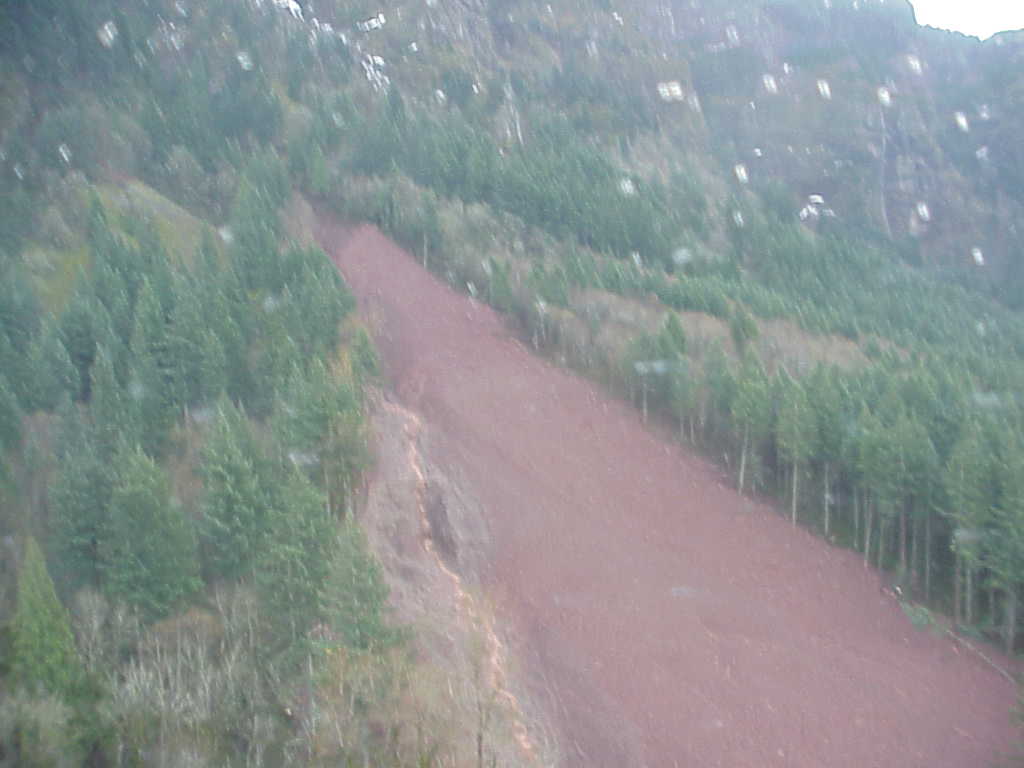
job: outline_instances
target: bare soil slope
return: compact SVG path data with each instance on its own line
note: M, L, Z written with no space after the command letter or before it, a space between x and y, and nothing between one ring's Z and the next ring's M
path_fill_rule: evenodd
M634 410L528 352L490 309L450 290L371 226L349 231L327 217L319 218L317 237L338 265L370 318L395 392L429 429L433 457L471 488L483 511L489 545L477 578L497 608L512 655L526 671L533 697L545 702L561 734L562 765L573 766L884 768L982 768L1012 743L1013 685L939 634L914 629L895 602L880 593L878 577L852 553L838 550L730 489L719 471L644 427Z

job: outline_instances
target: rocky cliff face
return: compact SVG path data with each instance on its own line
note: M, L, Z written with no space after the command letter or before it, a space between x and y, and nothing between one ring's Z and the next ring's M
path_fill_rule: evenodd
M648 0L618 5L602 0L415 0L378 6L321 0L305 10L351 30L356 51L381 55L395 84L413 99L487 114L496 136L519 142L530 120L561 112L630 171L642 176L694 173L728 222L727 199L742 200L783 217L798 217L810 228L827 224L888 245L909 262L953 271L976 284L1006 285L1021 273L1019 219L1024 198L1024 151L1013 135L1024 114L1024 34L1005 33L985 41L918 26L907 0ZM359 29L358 21L383 12L387 24L372 30ZM1014 285L999 290L1014 304Z

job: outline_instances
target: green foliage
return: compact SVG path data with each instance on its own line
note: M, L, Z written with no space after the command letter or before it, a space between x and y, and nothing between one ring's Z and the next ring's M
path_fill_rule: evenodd
M54 326L49 326L34 339L30 355L34 376L33 397L32 401L34 408L49 410L53 410L65 394L73 395L78 392L78 374L58 333Z
M82 585L98 586L101 578L101 547L110 535L109 505L113 479L113 470L96 443L93 429L83 418L77 406L67 399L60 405L59 466L50 494L54 517L51 547L58 565L59 581L69 594Z
M180 372L182 367L175 353L184 351L174 346L172 332L166 311L154 286L149 280L144 280L137 303L130 345L133 367L130 396L138 401L139 415L139 437L142 447L152 456L159 457L166 451L170 431L175 421L179 404L182 399Z
M27 410L31 408L32 390L34 385L30 354L32 341L39 328L41 313L36 295L28 281L26 271L19 266L12 266L0 274L0 363L2 371L22 408Z
M5 378L0 373L0 450L7 450L17 445L21 441L22 423L22 415L15 396Z
M30 536L26 541L22 563L19 570L17 604L12 626L12 675L16 683L32 692L43 691L66 697L76 684L81 671L67 613L58 599L43 556L34 538Z
M356 329L352 344L353 361L358 376L373 379L377 378L381 373L378 354L366 329L360 326Z
M96 447L103 460L109 460L123 442L131 443L137 441L140 414L135 400L122 387L117 377L112 358L105 348L99 347L96 355L96 359L90 372L91 408L96 431Z
M619 188L620 173L597 148L580 141L567 124L555 121L542 126L530 138L529 145L515 148L501 157L492 139L453 112L438 120L424 114L407 117L403 109L395 119L382 113L362 123L352 157L352 168L359 172L386 173L396 164L418 182L449 196L457 196L469 202L484 201L558 237L571 237L592 248L626 257L635 251L653 263L668 264L670 250L679 225L668 212L666 192L655 184L648 184L635 196L623 196Z
M83 764L86 755L74 726L72 708L56 695L30 695L23 692L15 692L0 701L0 742L6 746L5 756L11 764L28 768L77 768Z
M270 514L266 545L258 558L255 578L263 611L273 629L274 641L282 647L293 646L305 638L310 627L323 617L322 592L329 570L335 543L333 535L334 522L328 512L326 498L299 472L290 472L277 487Z
M956 524L968 534L953 539L955 550L969 560L979 558L976 534L984 523L990 506L992 468L979 426L972 421L955 446L945 468L944 487L951 515Z
M213 578L239 578L249 574L257 555L264 546L270 512L271 496L261 472L262 462L256 451L256 445L244 415L228 402L221 402L215 422L204 444L200 469L205 486L200 529L205 563Z
M312 475L320 477L332 511L341 513L352 481L366 465L368 455L365 435L362 428L362 405L355 383L328 368L318 360L314 360L307 373L294 368L276 408L273 421L281 444L296 465L308 467Z
M785 460L794 465L801 465L811 456L815 423L814 414L805 390L800 382L786 376L780 379L778 401L778 423L776 431L780 453Z
M324 590L324 609L328 625L341 639L346 647L359 650L380 650L396 642L399 637L395 630L387 623L385 614L388 589L379 565L368 550L363 532L355 522L349 521L342 525Z
M756 320L753 317L744 307L740 306L734 311L730 320L730 332L735 345L741 351L745 348L747 343L755 339L758 334L758 328Z
M179 503L172 501L167 474L140 450L125 449L117 457L118 472L111 496L109 518L109 535L101 545L100 552L104 591L112 600L125 602L152 618L164 616L195 591L198 585L198 565L194 535Z

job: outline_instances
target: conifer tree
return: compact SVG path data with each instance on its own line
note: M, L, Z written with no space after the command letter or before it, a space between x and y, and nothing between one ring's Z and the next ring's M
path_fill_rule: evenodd
M33 407L52 411L56 407L63 393L76 394L78 386L78 374L56 329L51 325L33 341L31 356L34 373L33 378Z
M768 382L758 361L751 356L746 359L737 382L735 400L732 406L732 418L740 434L741 450L737 482L738 488L741 493L745 491L745 478L748 459L751 452L767 432L771 420L770 393Z
M59 409L60 424L58 453L59 466L50 494L54 514L52 547L58 564L58 579L62 586L72 591L83 584L98 587L100 583L100 551L109 534L109 505L112 482L112 468L97 447L91 427L82 418L76 405L66 398Z
M175 366L174 377L179 387L178 395L183 403L195 405L201 401L200 395L205 337L207 332L199 287L192 281L180 277L174 281L175 294L174 305L170 328L169 352Z
M96 352L97 339L102 335L97 328L98 324L94 304L81 290L76 292L60 320L61 339L70 358L78 373L78 386L72 397L77 400L89 400L91 389L90 372Z
M954 611L956 620L964 619L968 624L973 623L974 615L973 607L974 575L981 556L980 545L982 526L989 513L989 491L991 484L991 470L981 429L975 420L968 423L964 433L956 444L946 466L944 476L944 490L950 505L948 513L955 524L952 545L956 558L954 581Z
M151 456L162 457L177 414L177 406L180 401L178 382L179 367L176 363L170 330L164 308L153 284L147 279L143 284L136 309L131 345L134 373L131 390L137 393L139 405L139 434L142 446Z
M801 469L811 455L815 423L809 400L802 385L797 381L785 375L781 383L782 392L776 434L782 458L790 464L791 474L791 521L795 525L797 520L799 480Z
M999 465L1000 495L994 515L994 527L992 539L992 552L989 565L994 575L995 584L1004 593L1004 611L1003 634L1007 654L1012 654L1016 646L1019 598L1024 584L1024 448L1016 438L1010 438L1003 450Z
M104 590L111 599L124 602L141 610L144 615L153 618L164 616L198 587L198 564L193 533L181 507L171 501L169 480L165 472L140 450L125 449L116 459L118 474L111 496L109 534L101 547L101 570Z
M110 460L121 440L130 444L138 440L138 408L136 400L123 390L118 380L111 357L105 347L99 347L90 374L90 388L92 395L92 406L91 410L96 430L96 443L103 460Z
M299 472L290 472L282 486L272 508L268 535L256 569L256 580L264 612L271 619L278 642L288 645L304 639L308 628L323 615L322 589L327 576L335 541L333 534L333 522L327 511L326 499Z
M229 379L227 356L220 338L210 330L202 334L200 345L200 365L198 377L197 402L201 404L215 401L227 390Z
M351 378L331 370L321 360L315 360L310 366L308 374L295 367L282 394L278 400L274 420L279 438L287 450L302 457L300 463L318 467L318 474L332 511L338 513L348 494L351 481L366 463L366 438L363 431L359 397Z
M253 443L244 415L226 401L220 405L217 419L203 448L201 471L204 483L204 499L202 505L201 532L205 560L210 573L216 578L238 578L248 573L266 538L271 496L262 486Z
M833 500L833 483L843 457L843 445L846 431L847 407L835 368L828 368L818 365L807 381L807 391L810 405L815 421L812 455L821 468L823 483L823 495L822 499L824 532L826 537L830 535Z
M34 538L30 536L26 542L23 560L18 575L17 605L11 628L12 640L12 656L11 667L14 680L31 692L44 691L66 697L78 681L81 672L67 613L57 596L42 553Z
M0 373L0 450L7 450L20 443L22 430L22 415L16 398L5 377Z
M397 638L397 633L387 625L385 613L388 589L379 565L368 549L362 529L353 521L347 521L342 526L338 538L337 549L333 556L324 591L324 608L329 624L343 639L346 646L361 650L375 649L389 644Z

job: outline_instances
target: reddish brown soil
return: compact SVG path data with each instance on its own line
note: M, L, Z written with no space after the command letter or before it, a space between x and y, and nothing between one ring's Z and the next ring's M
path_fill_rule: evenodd
M471 483L486 511L492 545L482 582L509 628L513 651L561 731L562 765L577 766L883 768L985 768L1014 738L1009 714L1015 692L1011 684L939 633L914 629L896 602L880 593L878 574L864 568L855 554L836 549L730 489L720 471L646 429L633 409L527 351L491 310L447 288L374 228L345 229L323 217L317 236L337 263L376 328L377 342L398 397L421 414L445 463Z

